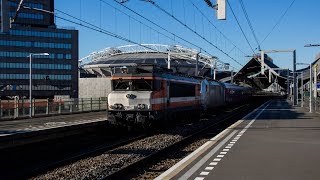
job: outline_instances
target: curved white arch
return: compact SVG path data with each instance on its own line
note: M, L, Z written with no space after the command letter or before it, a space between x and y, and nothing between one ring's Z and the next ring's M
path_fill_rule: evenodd
M196 50L195 49L185 48L179 45L169 46L171 45L155 44L143 44L139 45L133 44L132 45L128 45L116 47L109 47L99 51L95 52L93 52L87 56L79 60L80 65L84 65L91 62L99 60L103 58L109 57L122 54L139 53L162 53L169 54L172 56L176 57L180 57L184 59L192 60L196 60L197 53L199 56L199 62L201 62L207 65L212 68L217 67L217 64L218 58L214 56L210 56L203 54Z

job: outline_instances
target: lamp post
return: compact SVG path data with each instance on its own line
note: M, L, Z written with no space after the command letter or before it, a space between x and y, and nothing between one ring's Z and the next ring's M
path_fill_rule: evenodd
M30 53L28 57L29 57L29 104L30 102L29 111L29 116L31 119L32 115L32 105L33 107L32 98L32 56L36 56L35 55L39 56L43 55L41 56L47 56L50 54L48 53Z
M312 92L312 64L310 63L311 64L303 63L296 63L296 65L308 65L310 67L309 74L310 72L309 77L310 75L309 79L310 77L309 86L309 108L310 108L309 112L312 113L312 94L311 96Z
M304 91L303 90L303 72L295 72L296 74L300 74L301 86L301 91L300 89L301 97L300 101L301 99L301 107L303 107L303 98L304 100L303 95ZM297 94L299 94L299 85L298 87L299 83L298 81L299 79L299 75L297 75L297 85L296 83L297 89ZM299 98L298 99L299 101Z
M314 100L314 107L316 112L317 110L317 72L318 64L314 64L316 65L313 65L314 70L313 75L314 73L313 79L314 77L314 87L313 85L314 89L314 98L313 96Z
M289 70L290 72L289 68L270 68L273 70L286 70L287 72L287 78L286 76L287 85L286 90L287 88L287 95L288 97L286 98L289 98L290 85L289 80ZM280 75L278 71L279 77L281 74Z
M316 73L317 69L317 64L315 64L313 68L314 68L314 84L312 85L312 81L310 78L310 86L315 86L314 87L314 95L313 95L315 100L315 104L314 102L315 108L315 112L316 110L317 94L317 71ZM303 46L306 47L316 47L318 46L319 48L320 44L307 44ZM310 75L311 77L312 70L311 63L310 66ZM312 97L311 94L311 90L310 93L310 98Z

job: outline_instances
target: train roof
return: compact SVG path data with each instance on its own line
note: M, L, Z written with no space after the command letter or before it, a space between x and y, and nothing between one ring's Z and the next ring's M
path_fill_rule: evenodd
M231 88L234 89L247 89L250 87L245 87L237 85L238 84L228 83L223 83L226 88L231 89Z
M223 85L223 83L218 81L212 80L208 80L209 84L212 85Z
M160 66L155 65L151 64L141 64L137 66L116 66L118 67L117 71L111 76L124 77L139 77L143 78L144 77L148 77L152 76L168 80L174 80L184 82L199 83L204 79L199 77L188 76L185 74L181 74L172 72L172 70L164 68Z

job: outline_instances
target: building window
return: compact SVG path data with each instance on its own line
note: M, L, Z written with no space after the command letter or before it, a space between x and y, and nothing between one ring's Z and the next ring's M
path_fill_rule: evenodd
M55 59L57 56L57 59L65 59L69 60L71 59L71 55L72 54L57 54L51 53L47 56L42 56L34 55L33 58L50 59ZM24 52L8 52L0 51L0 57L19 57L21 58L28 57L30 53ZM61 58L59 58L59 55L61 55ZM69 57L70 57L70 58L66 58Z
M39 3L23 3L23 5L29 7L34 8L43 9L43 5ZM14 7L18 7L18 3L16 2L9 1L9 6Z
M50 48L67 49L71 49L71 44L61 43L57 43L41 42L37 42L19 41L12 41L0 40L0 46L11 46L28 47L33 47L46 48Z
M52 69L67 70L71 70L71 65L69 64L32 64L32 68L35 69ZM19 68L24 69L29 68L29 63L0 63L0 68Z
M71 75L62 75L48 74L50 75L42 74L32 74L32 79L37 80L67 80L71 80ZM29 79L29 74L0 74L0 79Z
M40 20L44 19L44 16L41 14L27 13L19 13L18 16L18 18L22 18L35 19ZM12 18L15 14L15 12L10 12L9 14Z
M10 30L10 35L23 36L30 36L41 37L56 38L67 39L71 39L72 37L70 33L66 33L50 32L35 31L31 31L15 30Z

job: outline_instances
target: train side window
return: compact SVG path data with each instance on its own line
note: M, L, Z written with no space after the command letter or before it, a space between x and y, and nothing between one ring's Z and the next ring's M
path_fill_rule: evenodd
M195 84L189 84L173 82L170 82L170 97L186 97L195 96Z

